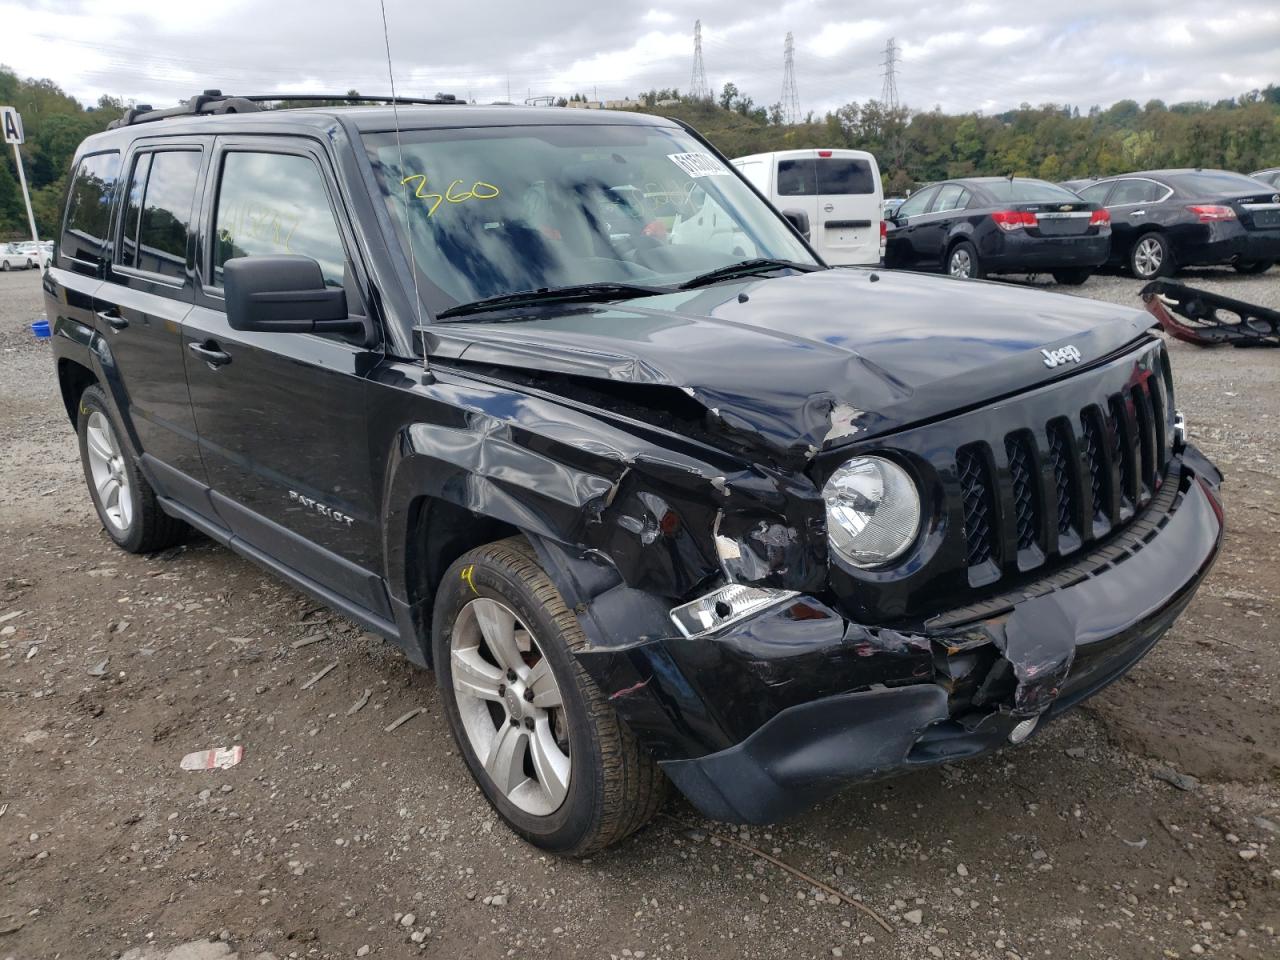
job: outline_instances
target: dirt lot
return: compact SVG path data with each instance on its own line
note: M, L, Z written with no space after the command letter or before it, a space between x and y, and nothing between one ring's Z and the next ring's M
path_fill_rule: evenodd
M1103 958L1280 956L1280 717L1275 693L1280 663L1280 351L1207 351L1172 343L1179 397L1194 437L1226 472L1230 531L1224 556L1185 616L1131 676L1017 751L851 791L785 827L742 831L703 822L678 798L650 828L594 862L556 862L515 839L490 813L452 748L430 674L414 669L383 644L205 539L151 558L128 556L111 546L92 513L46 347L26 327L42 310L35 272L0 275L0 881L0 958L274 957L663 958ZM731 834L868 903L893 931L717 836ZM1199 271L1192 279L1280 307L1280 270L1248 281L1226 271ZM190 750L240 743L245 759L227 772L182 772L177 763ZM1134 280L1103 276L1080 288L1080 294L1136 304ZM427 710L389 734L387 724L418 705ZM305 690L307 682L332 662L337 667Z

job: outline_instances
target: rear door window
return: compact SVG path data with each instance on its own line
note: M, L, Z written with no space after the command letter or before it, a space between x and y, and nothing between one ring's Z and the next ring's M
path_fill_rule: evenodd
M1152 181L1143 179L1127 179L1118 181L1108 201L1108 206L1115 206L1156 202L1168 192L1166 188Z
M186 277L188 241L201 162L201 153L197 150L144 152L136 157L129 182L119 263L123 266L179 280Z
M853 158L835 158L812 161L816 167L816 190L818 195L865 195L875 193L875 179L870 165L866 160Z
M777 175L777 195L782 196L813 196L817 195L816 162L813 158L778 160Z
M957 184L945 184L939 190L931 212L938 213L962 208L967 203L967 192L963 187Z
M215 216L213 279L216 286L223 285L223 269L227 260L240 257L289 254L307 256L319 262L326 285L342 287L346 257L341 237L320 169L310 157L293 154L234 151L226 154L223 163Z
M121 160L119 151L83 156L76 170L70 189L60 248L62 256L97 266L106 258L112 208Z

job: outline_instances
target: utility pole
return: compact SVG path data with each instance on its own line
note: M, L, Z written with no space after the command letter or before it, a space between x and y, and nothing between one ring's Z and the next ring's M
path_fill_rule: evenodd
M784 47L784 63L781 101L782 119L785 124L792 125L799 123L801 118L799 100L794 67L794 48L793 33L787 32Z
M711 100L711 93L706 76L702 52L701 19L695 21L694 34L694 57L690 90L690 96L697 100Z
M896 65L899 60L898 49L894 38L890 38L886 44L884 58L882 62L883 72L883 81L881 101L887 111L896 112L899 106L898 94L896 80Z

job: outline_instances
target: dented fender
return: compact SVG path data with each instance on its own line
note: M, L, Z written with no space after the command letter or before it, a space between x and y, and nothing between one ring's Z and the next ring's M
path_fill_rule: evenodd
M756 463L693 440L533 391L518 384L435 368L429 376L406 363L380 369L376 377L394 389L374 392L372 421L387 433L370 439L391 452L382 466L386 569L394 597L407 604L413 596L415 535L433 504L444 503L591 558L630 588L675 601L726 575L722 554L737 553L729 563L734 578L794 589L818 589L826 578L822 499L806 476Z

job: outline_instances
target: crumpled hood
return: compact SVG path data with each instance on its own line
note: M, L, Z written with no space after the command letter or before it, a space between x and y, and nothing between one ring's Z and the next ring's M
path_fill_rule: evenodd
M580 377L678 388L704 406L714 419L736 434L750 436L785 456L810 457L825 447L874 436L1068 376L1135 340L1153 321L1141 310L1013 286L886 271L836 269L828 271L736 282L610 304L523 307L482 321L439 323L428 328L427 344L430 357ZM1082 359L1049 367L1043 351L1074 346Z

